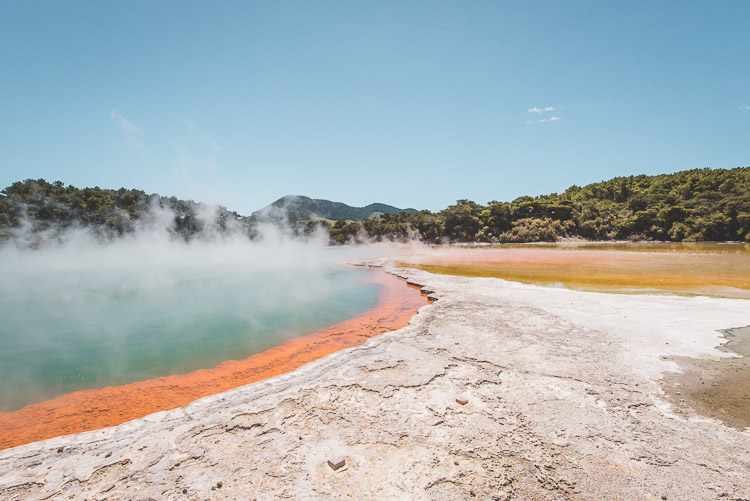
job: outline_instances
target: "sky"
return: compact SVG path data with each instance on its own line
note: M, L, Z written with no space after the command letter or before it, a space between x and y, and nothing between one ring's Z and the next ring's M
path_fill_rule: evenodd
M246 215L290 193L360 206L375 202L439 211L459 199L510 201L519 196L546 194L619 176L666 173L695 168L730 168L750 165L750 42L747 37L749 1L415 1L140 1L0 0L0 186L29 178L55 180L80 187L129 188L221 205Z

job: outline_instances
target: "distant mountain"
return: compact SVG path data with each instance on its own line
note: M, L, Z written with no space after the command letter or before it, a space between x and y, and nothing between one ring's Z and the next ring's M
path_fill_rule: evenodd
M262 209L252 213L251 220L255 220L267 218L272 219L281 219L301 221L319 218L323 219L361 221L385 213L392 214L402 212L416 213L418 211L412 208L402 209L382 203L373 203L363 207L353 207L343 203L319 199L312 199L305 196L289 195L279 199Z

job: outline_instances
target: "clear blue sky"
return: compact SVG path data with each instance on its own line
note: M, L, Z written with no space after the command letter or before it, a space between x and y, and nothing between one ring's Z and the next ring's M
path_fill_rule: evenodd
M482 202L548 193L620 175L665 173L700 167L727 168L750 165L750 1L553 1L549 2L415 1L65 1L1 0L0 5L0 185L37 177L83 186L124 187L220 204L246 214L292 192L359 205L375 201L438 210L463 197Z

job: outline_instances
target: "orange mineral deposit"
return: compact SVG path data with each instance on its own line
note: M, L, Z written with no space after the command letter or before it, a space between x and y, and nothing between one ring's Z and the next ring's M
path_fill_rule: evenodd
M277 347L239 361L226 361L211 369L202 369L183 375L174 375L125 385L75 392L25 407L13 412L0 413L0 450L58 436L99 429L120 424L150 414L183 406L197 399L291 371L310 361L316 360L338 350L362 344L372 336L404 327L419 308L429 303L427 299L416 287L407 287L403 280L378 270L373 270L366 279L381 286L375 307L354 318L339 323L322 331L288 341Z

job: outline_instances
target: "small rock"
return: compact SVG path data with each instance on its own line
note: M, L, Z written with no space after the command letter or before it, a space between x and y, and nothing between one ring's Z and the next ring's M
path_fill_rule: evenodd
M64 449L64 447L61 447L57 449L57 453L62 453Z
M432 424L434 425L432 426L436 426L444 423L444 420L440 419L442 420L438 420Z
M112 452L108 452L105 456L105 458L108 458L112 456Z
M187 490L185 487L182 491L182 494L187 494Z
M468 402L468 400L466 399L456 399L456 402L461 405L466 405Z
M219 481L218 483L217 481L216 487L220 489L223 487L223 482Z
M328 460L328 464L334 471L337 470L345 465L345 459L339 456Z

